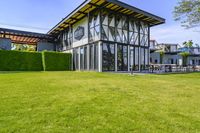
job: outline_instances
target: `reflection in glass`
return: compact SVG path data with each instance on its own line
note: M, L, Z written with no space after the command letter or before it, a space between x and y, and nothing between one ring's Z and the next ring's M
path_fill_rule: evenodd
M117 47L118 53L117 57L118 55L118 60L117 58L118 62L118 71L127 71L128 69L128 47L125 45L119 45L118 43L118 49Z
M102 54L103 57L102 58L103 71L114 71L115 69L115 45L113 44L103 43Z

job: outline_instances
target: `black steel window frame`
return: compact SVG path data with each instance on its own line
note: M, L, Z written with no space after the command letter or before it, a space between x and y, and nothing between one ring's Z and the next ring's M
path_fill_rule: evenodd
M116 54L115 51L116 51L115 48L116 50L115 43L102 42L102 46L101 44L102 48L102 61L101 59L102 63L102 71L106 72L107 71L115 71L115 61L116 60L115 55ZM108 45L106 46L111 45L115 46L114 47L114 51L112 51L115 53L112 53L112 52L111 50L109 54L108 52L109 56L110 57L105 57L105 59L108 59L108 61L112 61L113 59L110 58L114 58L114 61L114 62L110 62L107 64L111 66L105 66L104 62L105 62L104 57L104 53L105 55L104 50L104 45ZM112 69L111 67L111 69L109 68L113 65L114 68ZM106 71L104 68L104 67L108 67ZM114 63L114 64L108 64L110 63ZM114 55L111 55L112 54ZM113 56L115 57L112 57Z
M122 71L128 71L129 68L128 63L129 62L128 59L128 55L129 57L128 52L128 44L118 43L117 44L117 49L116 47L117 51L117 71ZM121 70L120 69L120 67L119 62L120 64L119 59L119 48L118 50L119 46L122 46L122 48L120 52L122 53L122 54L121 58L122 56L121 60L122 58L121 63ZM126 54L125 56L124 53L124 45L126 48ZM127 62L126 60L126 64L125 66L124 58L126 55L127 60L126 58Z

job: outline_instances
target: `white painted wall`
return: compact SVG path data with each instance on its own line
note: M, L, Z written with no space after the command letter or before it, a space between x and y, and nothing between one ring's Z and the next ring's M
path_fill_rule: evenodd
M81 20L75 24L73 26L73 45L72 46L73 48L78 47L83 45L88 44L88 19L86 16L85 18ZM84 27L84 31L85 33L84 37L80 40L76 40L74 37L74 33L79 26Z
M171 47L170 45L170 51L172 52L176 52L177 50L177 46L172 45Z
M151 63L156 63L155 60L157 60L157 64L161 63L160 62L160 54L157 52L152 53L150 55L150 59L151 57L152 61Z

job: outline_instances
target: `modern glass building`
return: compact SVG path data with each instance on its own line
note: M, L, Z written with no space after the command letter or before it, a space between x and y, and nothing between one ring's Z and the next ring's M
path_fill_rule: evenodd
M76 70L100 71L98 72L107 71L117 71L124 72L129 71L132 69L135 71L139 71L144 70L148 67L150 60L150 27L164 23L165 19L162 18L141 10L132 6L126 4L117 0L87 0L83 3L76 9L59 23L47 34L54 36L57 40L57 45L56 49L59 51L73 52L73 68Z

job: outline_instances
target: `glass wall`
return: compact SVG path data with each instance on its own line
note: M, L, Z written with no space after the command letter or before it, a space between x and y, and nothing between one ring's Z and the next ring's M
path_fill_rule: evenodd
M97 71L99 67L98 63L99 65L99 58L98 60L99 56L99 53L98 44L91 44L89 45L90 49L89 56L90 62L89 60L90 64L90 70L95 71Z
M146 69L147 65L149 65L149 25L145 23L130 17L123 15L119 13L112 12L106 9L102 9L101 11L97 10L89 13L89 43L91 43L86 46L82 46L79 50L80 58L80 63L76 65L76 68L80 68L82 70L90 70L95 71L99 69L99 46L96 42L100 40L102 41L102 71L115 71L116 65L118 71L128 71L132 67L136 71ZM79 56L75 55L74 57L77 63ZM130 49L129 55L127 54ZM128 67L128 61L130 65ZM64 37L65 39L69 37ZM131 48L128 50L129 46Z
M99 58L98 60L99 56L99 53L98 44L94 44L94 70L97 71L98 71L98 66L99 68L98 64L99 66Z
M134 69L134 68L135 62L134 64L135 59L133 58L135 57L134 53L135 55L134 48L133 46L130 46L130 61L129 65L130 63L130 68L133 69Z
M128 71L128 46L126 45L122 45L118 44L117 51L117 57L118 67L118 71Z
M75 70L79 70L79 49L77 48L76 47L73 51L73 65Z
M78 48L74 48L73 53L73 58L74 70L88 70L88 67L90 69L89 70L94 71L98 71L99 69L99 46L96 44L92 44L84 46ZM89 47L89 51L88 49ZM89 57L89 61L88 59ZM89 66L88 65L89 62Z
M147 46L148 48L149 42L148 36L149 32L148 29L149 29L147 24L146 24L142 22L140 22L140 45L143 46Z
M145 53L144 48L141 48L140 51L140 61L141 69L142 71L145 67Z
M131 19L129 22L129 44L134 45L139 45L139 28L138 21L134 20Z
M80 70L84 70L84 48L82 46L80 49Z
M149 60L150 56L149 58L150 54L149 49L146 48L145 51L145 61L146 69L149 64Z
M87 49L88 51L87 46L84 46L84 70L87 70L88 69L87 64L88 64L88 60L87 55L88 55L87 52L88 54Z
M102 49L102 67L103 71L115 71L115 46L114 44L104 43L103 42Z
M94 11L96 12L92 12L90 15L89 20L89 41L91 42L96 41L100 39L100 12L98 11Z
M139 47L135 47L135 63L134 70L137 71L139 70Z
M64 51L70 49L72 45L73 41L73 31L71 27L68 28L61 33L58 37L58 40L60 40L60 44L62 45L58 45L58 49L56 50L60 51Z
M90 70L93 70L94 68L94 47L91 43L91 45L89 45L89 62L90 66L89 64L90 68L89 66Z

